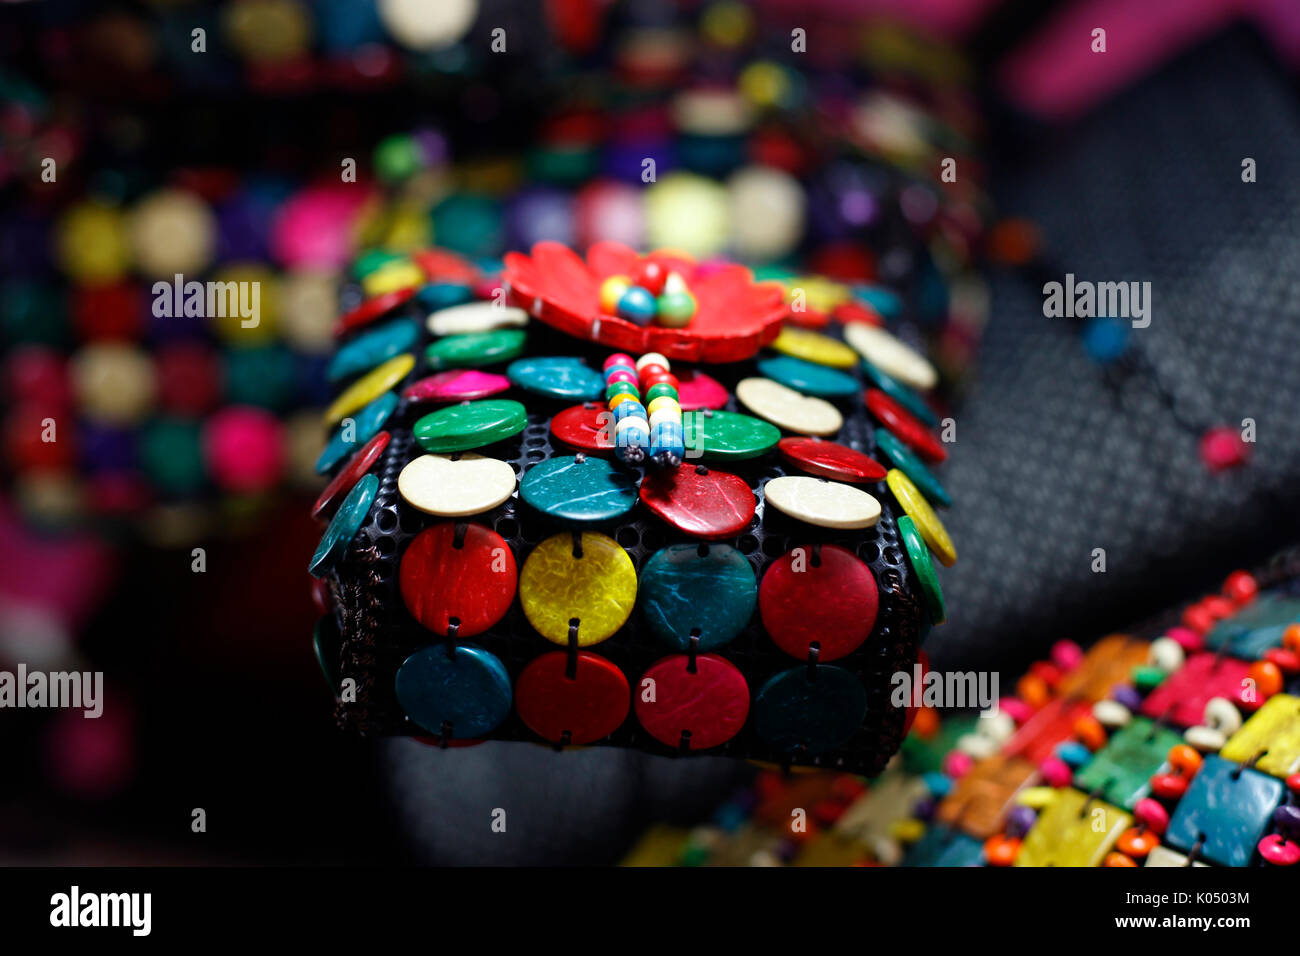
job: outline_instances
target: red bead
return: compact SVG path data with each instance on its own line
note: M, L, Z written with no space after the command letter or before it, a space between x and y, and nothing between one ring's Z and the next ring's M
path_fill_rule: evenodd
M65 406L70 403L72 394L65 358L55 349L41 345L16 346L5 358L3 376L6 393L13 402L30 401L56 406Z
M720 656L709 654L697 655L693 671L689 655L679 654L663 658L648 669L639 682L634 698L636 715L643 728L658 741L675 749L703 750L717 746L731 739L743 726L749 710L749 691L743 675L734 665Z
M1285 780L1285 783L1292 793L1300 794L1300 773L1290 774Z
M685 370L677 373L679 383L678 387L679 403L683 411L706 409L722 409L727 403L729 396L725 388L711 376L695 370Z
M655 385L660 384L665 384L669 385L680 393L680 383L676 376L670 373L653 373L649 375L642 375L640 383L643 393Z
M643 366L638 372L639 377L643 380L651 376L669 374L669 370L660 364L655 363L651 363Z
M412 300L417 290L415 286L399 289L367 299L354 309L343 316L336 325L335 334L337 336L369 324L389 312Z
M943 462L948 456L943 445L926 427L899 404L879 389L868 389L865 398L868 409L881 423L901 441L909 446L925 459L932 462Z
M381 431L356 452L320 494L312 509L312 518L329 519L353 487L370 469L383 453L391 438L387 431Z
M799 660L808 660L812 643L819 644L818 659L823 662L835 660L853 652L868 639L874 626L879 604L878 586L868 566L847 549L833 545L797 547L772 563L763 576L759 590L759 608L764 627L774 643L784 651Z
M1200 439L1199 450L1203 462L1210 471L1217 472L1240 466L1249 459L1249 448L1236 429L1224 426L1207 429Z
M1300 653L1284 648L1271 648L1265 652L1264 660L1271 663L1284 672L1288 674L1300 673Z
M633 284L643 287L656 297L661 294L668 274L668 269L660 262L652 258L645 258L639 262L632 276Z
M571 447L591 452L609 453L613 450L611 414L604 404L588 403L563 410L552 417L550 427L553 438Z
M1210 613L1202 604L1198 602L1184 610L1182 617L1182 621L1189 629L1202 636L1212 628L1215 622Z
M402 557L399 574L400 591L408 610L425 628L446 636L453 618L458 621L457 638L482 633L500 620L509 608L516 590L517 568L513 554L500 536L482 525L469 523L461 547L455 547L455 522L447 522L425 529L411 541Z
M851 449L836 442L804 437L786 437L779 442L778 449L785 458L797 467L810 474L821 477L853 483L872 482L883 480L886 474L886 469L864 453Z
M1029 672L1035 674L1044 680L1047 685L1054 690L1060 682L1062 676L1060 670L1053 664L1047 661L1036 661L1029 667Z
M147 309L139 288L130 282L117 282L79 287L74 293L71 312L81 341L108 340L133 340L140 337Z
M1234 614L1237 609L1233 602L1226 598L1218 595L1212 595L1203 599L1201 603L1205 610L1216 623Z
M1300 861L1300 844L1290 840L1280 834L1270 834L1260 840L1257 847L1262 858L1271 864L1279 866L1291 866Z
M1188 787L1188 778L1178 774L1167 773L1153 775L1150 781L1151 790L1154 794L1162 799L1175 801L1181 799Z
M1156 800L1148 797L1139 800L1134 809L1134 818L1141 824L1158 835L1164 834L1170 819L1168 811Z
M630 688L626 677L619 668L601 656L585 651L577 652L573 677L568 674L569 656L566 651L555 651L534 659L519 676L515 689L515 707L523 723L544 739L557 744L585 745L608 736L622 724L630 709Z
M175 414L189 417L203 415L213 409L220 400L222 392L222 370L220 356L209 346L199 343L177 343L160 347L156 353L155 366L157 371L158 399L160 407Z
M1257 596L1259 589L1258 583L1252 575L1245 571L1239 570L1229 575L1224 583L1222 591L1223 595L1238 605L1243 605L1253 600Z
M4 419L4 448L6 458L15 471L34 469L69 469L75 464L75 420L58 407L36 402L24 402L11 408ZM47 420L53 421L53 441L47 441Z
M662 469L651 472L643 478L639 498L650 511L681 532L703 538L713 539L733 537L748 527L754 515L756 500L747 482L735 475L685 463L677 469Z

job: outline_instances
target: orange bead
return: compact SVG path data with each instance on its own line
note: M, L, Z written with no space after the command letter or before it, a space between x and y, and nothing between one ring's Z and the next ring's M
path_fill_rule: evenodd
M1036 710L1044 706L1051 700L1051 691L1046 681L1040 675L1029 673L1021 677L1016 686L1016 695Z
M940 728L940 720L938 712L935 708L927 707L920 707L917 712L912 727L912 733L921 739L931 739L937 734Z
M1144 858L1160 843L1159 838L1153 831L1138 827L1131 827L1122 833L1116 843L1117 848L1122 852L1133 858Z
M1172 747L1167 755L1167 759L1171 767L1179 773L1188 776L1192 776L1200 769L1202 758L1199 752L1191 746L1186 744L1179 744Z
M1273 662L1265 660L1254 662L1248 672L1248 676L1255 681L1257 696L1261 703L1266 699L1280 692L1284 685L1284 678L1282 670Z
M1136 867L1139 865L1132 858L1122 853L1116 852L1109 852L1103 862L1103 867Z
M1287 626L1283 633L1282 643L1285 648L1295 651L1300 652L1300 623L1294 623Z
M1103 725L1090 714L1085 714L1077 719L1074 723L1072 729L1075 735L1090 750L1095 752L1103 747L1107 741L1107 735Z
M1021 844L1021 839L1003 834L997 834L986 841L984 845L984 853L990 866L1011 866L1019 852Z

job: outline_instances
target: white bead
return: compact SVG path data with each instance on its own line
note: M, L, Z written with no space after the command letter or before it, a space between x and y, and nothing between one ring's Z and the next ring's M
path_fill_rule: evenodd
M880 837L872 841L872 848L876 861L886 866L896 866L901 862L903 855L901 845L894 839L887 837Z
M671 372L671 367L668 359L661 354L656 352L649 352L637 359L635 363L636 370L639 374L646 365L655 364L659 365L667 371Z
M1181 668L1186 657L1182 647L1173 639L1166 637L1161 637L1152 642L1148 655L1148 664L1167 674L1171 674Z
M1119 702L1112 700L1102 700L1093 705L1093 716L1104 726L1110 728L1117 728L1126 725L1131 719L1131 712Z
M689 291L684 278L677 271L670 271L664 280L663 293L665 294Z
M679 410L675 408L660 408L650 414L649 425L652 431L659 423L673 423L682 424L682 419Z
M977 720L975 732L979 735L999 746L1007 741L1015 733L1016 727L1014 719L1004 712L998 710L987 716L983 715Z
M1216 752L1221 749L1226 741L1225 735L1220 731L1204 726L1194 726L1186 730L1183 736L1185 742L1199 751L1206 753Z
M628 417L619 422L615 429L615 446L645 446L649 444L650 438L650 432L648 424L645 419L638 417Z
M1243 722L1240 712L1227 698L1215 697L1207 701L1203 713L1203 724L1228 736L1238 732Z
M998 744L992 740L975 733L968 733L960 737L956 743L956 748L976 759L980 759L994 755L998 749Z

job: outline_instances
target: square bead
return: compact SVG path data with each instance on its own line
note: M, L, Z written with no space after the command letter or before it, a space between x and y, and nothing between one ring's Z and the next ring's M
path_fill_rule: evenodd
M1258 754L1263 753L1253 766L1260 771L1279 777L1286 777L1300 770L1300 697L1287 694L1277 694L1268 700L1227 742L1219 754L1224 758L1237 763L1247 762Z
M1239 867L1248 865L1254 855L1257 843L1268 825L1272 812L1284 797L1284 784L1279 780L1216 756L1207 756L1176 808L1165 835L1166 841L1179 850L1190 851L1198 840L1203 840L1198 856L1220 865Z
M1149 778L1159 770L1171 748L1182 742L1180 736L1146 718L1136 717L1113 733L1106 744L1075 775L1074 784L1086 793L1099 790L1102 798L1127 810L1132 810L1138 801L1147 794Z
M1038 867L1057 866L1092 867L1100 865L1119 837L1132 823L1132 816L1118 808L1099 800L1090 800L1086 794L1073 788L1062 788L1054 801L1043 810L1025 838L1014 864L1018 867Z
M1166 868L1186 867L1189 861L1189 857L1163 846L1155 846L1148 855L1143 866L1149 867ZM1206 863L1198 861L1191 865L1197 867L1208 867Z
M976 761L970 770L955 781L952 791L941 801L935 815L941 823L957 827L978 838L985 839L999 832L1019 790L1037 781L1037 770L1035 764L1020 758L995 755Z
M983 842L956 830L942 826L930 826L922 838L908 851L903 864L908 867L964 867L981 865L983 857Z
M1062 676L1058 692L1064 698L1080 698L1095 702L1106 698L1115 685L1129 682L1131 671L1146 662L1149 650L1149 643L1124 635L1111 635L1101 639L1088 650L1079 665Z
M1037 764L1051 756L1059 743L1072 738L1074 721L1091 712L1091 707L1088 701L1057 697L1050 701L1027 719L1005 745L1002 752L1009 756L1018 756Z
M1202 722L1205 705L1211 698L1222 697L1235 702L1239 700L1250 665L1230 657L1222 657L1206 652L1190 656L1181 668L1170 675L1146 697L1142 706L1142 714L1158 720L1167 715L1169 721L1183 727L1197 726Z
M1219 622L1207 633L1205 640L1207 648L1218 651L1226 647L1226 652L1232 656L1248 660L1259 659L1268 649L1281 646L1283 633L1288 625L1300 622L1300 598L1271 594L1261 596L1234 615Z

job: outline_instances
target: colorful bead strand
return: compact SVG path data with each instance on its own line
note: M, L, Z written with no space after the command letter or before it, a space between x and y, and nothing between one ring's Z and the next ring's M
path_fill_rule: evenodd
M612 416L613 436L616 453L620 460L629 464L638 464L643 461L650 446L652 433L647 411L640 399L636 366L630 355L617 352L606 360L603 367L606 381L606 399Z
M646 353L636 363L643 399L649 414L650 440L650 457L658 466L675 468L680 465L685 454L682 410L679 401L679 381L671 373L668 359L659 353Z

